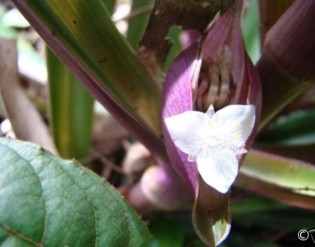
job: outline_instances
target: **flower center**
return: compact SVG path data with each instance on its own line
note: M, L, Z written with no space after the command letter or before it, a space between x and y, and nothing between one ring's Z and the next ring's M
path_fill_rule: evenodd
M230 48L226 45L218 50L217 54L212 58L207 59L202 61L202 65L196 95L196 109L201 111L205 111L208 109L209 105L213 104L216 108L220 108L227 105L232 96L234 84L233 79L231 75L232 60Z
M221 154L225 154L230 152L237 153L239 152L239 144L242 140L242 134L235 129L239 129L240 123L239 121L230 121L226 123L218 123L210 119L207 122L205 134L204 139L202 143L202 149L212 150L217 152Z

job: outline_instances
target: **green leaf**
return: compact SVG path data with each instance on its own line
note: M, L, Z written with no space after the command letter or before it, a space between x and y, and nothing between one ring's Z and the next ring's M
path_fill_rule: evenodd
M176 219L168 219L164 217L160 217L157 219L149 225L149 228L154 237L152 241L146 244L142 245L142 247L161 247L168 246L177 247L181 247L183 246L184 236L185 232L184 231L183 223Z
M233 220L235 216L242 215L250 213L254 214L256 213L274 210L275 209L280 209L287 208L288 206L274 200L269 199L251 195L250 198L242 199L232 204L231 211L233 218Z
M90 148L92 128L93 116L93 98L71 73L48 48L47 51L47 60L48 78L50 98L50 109L54 138L55 142L61 156L65 158L73 158L80 159L86 157Z
M164 71L167 71L170 67L171 64L177 56L178 56L182 49L182 46L180 42L180 34L182 33L182 29L181 28L177 26L174 26L170 28L168 35L168 39L169 39L171 43L171 47L167 56L165 63L163 67Z
M143 13L138 15L138 16L132 18L128 23L128 28L126 37L131 46L135 49L137 49L139 45L140 40L143 35L143 34L148 22L150 12L148 11L147 13ZM154 1L152 0L139 0L135 1L132 1L131 11L130 15L131 14L135 13L140 10L144 10L146 8L151 7Z
M294 159L287 158L277 155L255 150L251 150L247 155L241 168L239 176L235 184L240 187L268 197L297 206L311 209L315 209L315 167L308 163Z
M249 1L248 2L248 6L249 5L245 12L244 18L242 24L243 25L244 41L246 50L253 63L256 63L261 55L260 44L260 36L259 27L260 29L259 11L258 0L251 0Z
M144 125L148 125L156 133L160 134L160 90L140 61L136 58L135 53L128 43L118 31L111 20L110 16L103 1L69 0L65 1L57 0L52 1L44 0L29 0L25 1L13 1L27 19L47 43L57 56L78 76L80 81L85 84L99 101L104 104L110 100L104 99L104 94L116 103L116 108L122 108L122 111L135 118L135 121L139 121ZM126 116L116 116L122 118L126 118Z
M266 130L258 141L275 144L292 145L298 145L315 144L315 110L307 110L309 111L303 110L305 111L297 111L293 112L286 116L283 116L273 123L268 130Z
M114 10L116 2L116 0L100 0L103 2L107 9L110 14L112 14Z
M1 138L0 143L0 242L2 246L109 246L140 246L141 243L149 238L148 230L139 217L124 201L112 186L87 169L81 166L75 161L62 160L36 145L15 140Z
M149 223L148 227L153 236L151 241L142 245L141 247L203 247L205 246L196 234L191 223L191 216L188 211L182 212L172 212L168 214L160 214Z

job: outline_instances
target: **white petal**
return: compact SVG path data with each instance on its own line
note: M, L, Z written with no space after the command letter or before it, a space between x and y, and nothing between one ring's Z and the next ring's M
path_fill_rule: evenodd
M197 164L198 170L201 176L206 183L221 193L226 193L234 181L238 173L238 161L235 155L230 154L222 155L213 154L213 156L206 159L197 159Z
M230 105L226 107L225 107L218 111L212 116L212 120L218 124L228 127L232 133L236 133L237 131L240 135L241 133L241 138L243 142L246 142L253 129L255 121L255 106L253 105Z
M165 118L165 123L167 127L169 133L173 141L178 148L185 153L191 155L195 157L203 143L205 134L204 136L205 131L204 131L207 127L208 116L202 112L194 111L188 111L171 117Z

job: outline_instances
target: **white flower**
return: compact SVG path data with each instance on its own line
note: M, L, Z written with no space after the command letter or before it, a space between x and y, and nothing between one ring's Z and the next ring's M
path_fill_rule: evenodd
M238 159L241 154L246 153L245 144L254 127L255 117L255 106L251 105L230 105L221 109L215 113L211 104L206 113L195 111L187 111L182 113L165 119L166 125L172 139L177 147L183 152L189 155L188 160L192 162L196 161L198 170L201 176L206 183L217 190L222 193L226 193L234 181L238 173L239 165Z

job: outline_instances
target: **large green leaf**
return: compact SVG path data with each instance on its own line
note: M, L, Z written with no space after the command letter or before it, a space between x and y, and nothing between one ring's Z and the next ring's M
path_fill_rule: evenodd
M107 183L91 172L74 161L61 160L38 146L11 139L0 139L0 240L1 246L134 246L138 246L149 237L148 231L135 212L127 205L119 194Z

